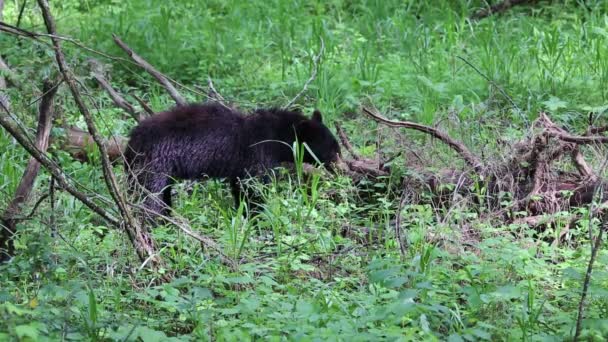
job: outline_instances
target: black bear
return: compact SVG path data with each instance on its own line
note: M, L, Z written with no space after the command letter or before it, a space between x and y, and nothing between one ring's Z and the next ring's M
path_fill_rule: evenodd
M329 167L338 160L340 152L339 144L328 128L323 124L321 112L315 111L310 119L304 116L301 112L278 109L259 109L250 114L246 115L217 103L208 103L179 106L167 111L159 113L140 122L131 132L125 155L126 167L131 191L134 180L146 190L144 207L153 213L165 213L171 205L171 186L173 179L199 179L205 176L216 178L226 178L230 180L233 195L237 204L240 198L241 190L238 180L248 176L258 176L282 162L293 162L294 158L291 147L296 140L307 144L318 160ZM313 163L315 158L306 151L304 162Z

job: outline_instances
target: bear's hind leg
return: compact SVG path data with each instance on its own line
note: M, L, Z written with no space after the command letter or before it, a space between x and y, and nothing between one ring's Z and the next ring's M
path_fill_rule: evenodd
M169 177L162 173L151 173L146 176L144 188L149 192L145 194L144 206L149 212L146 214L155 215L162 215L166 213L171 204L171 182Z

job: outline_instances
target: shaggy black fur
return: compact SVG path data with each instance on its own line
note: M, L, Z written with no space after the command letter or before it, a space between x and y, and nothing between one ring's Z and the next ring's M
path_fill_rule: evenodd
M322 121L321 113L316 110L310 120L299 112L276 109L259 109L247 116L218 104L210 103L179 106L153 116L141 122L131 131L130 138L125 154L127 170L131 186L134 179L148 191L144 205L148 209L158 213L166 213L166 209L171 206L171 189L172 179L198 179L204 176L215 178L228 178L231 182L233 194L238 205L240 194L239 179L252 175L261 175L268 169L278 166L282 162L293 162L293 153L291 147L296 139L307 144L319 160L327 166L336 161L340 152L339 146L335 138ZM303 161L312 163L315 159L307 152Z

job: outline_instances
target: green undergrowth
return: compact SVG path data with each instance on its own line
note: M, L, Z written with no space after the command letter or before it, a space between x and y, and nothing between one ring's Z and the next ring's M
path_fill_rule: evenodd
M504 142L522 138L540 110L548 111L554 121L574 132L584 131L590 119L604 123L608 92L608 5L603 1L542 1L534 6L520 6L477 22L467 19L482 1L256 1L155 1L54 1L52 5L60 33L100 52L125 57L112 41L113 32L164 73L195 90L179 89L191 101L203 101L208 76L225 99L245 110L261 106L282 106L295 96L316 69L318 73L296 105L309 113L319 107L332 130L335 122L342 124L360 154L368 157L405 151L391 163L392 175L373 181L354 181L345 175L312 177L277 169L269 183L255 185L264 201L256 215L244 206L235 209L227 184L216 180L178 184L175 215L187 220L194 231L216 240L226 255L240 262L234 270L223 264L215 251L202 245L173 224L160 225L152 230L165 265L153 273L137 260L124 233L108 228L105 222L65 192L56 189L53 209L46 198L31 217L21 223L16 241L17 256L0 267L0 340L74 340L161 341L172 340L427 341L563 341L573 337L583 279L591 252L589 230L597 234L599 222L588 219L588 208L572 208L552 227L537 231L522 225L473 220L486 211L482 203L458 202L448 208L429 205L426 192L402 208L401 219L408 246L402 257L393 233L401 192L399 177L415 172L410 166L417 160L411 149L432 162L429 169L462 164L445 146L408 131L399 134L377 126L359 113L359 105L374 105L387 117L437 125L490 161L504 151ZM93 81L86 61L94 56L107 66L112 83L122 94L137 94L158 111L173 105L171 98L149 77L125 60L109 59L65 41L63 46L103 135L125 136L136 122L118 109ZM52 50L47 45L1 34L0 53L17 73L23 89L9 88L13 114L23 126L35 127L36 91L43 77L56 75ZM601 342L608 338L608 255L603 247L598 255L585 308L582 339ZM28 156L4 130L0 130L0 208L6 207L25 167ZM85 192L108 197L97 154L88 164L75 161L54 141L50 154ZM59 123L86 128L64 85L57 96ZM37 32L44 29L36 3L27 1L20 27ZM49 175L42 171L24 215L28 215L34 202L49 191ZM14 25L21 1L7 1L3 18ZM153 281L165 273L174 276L170 283L158 285ZM583 219L568 227L568 214L580 213ZM66 133L57 125L52 134L57 139ZM324 45L319 65L312 62ZM486 189L470 189L481 197ZM115 165L116 174L123 175L122 166Z

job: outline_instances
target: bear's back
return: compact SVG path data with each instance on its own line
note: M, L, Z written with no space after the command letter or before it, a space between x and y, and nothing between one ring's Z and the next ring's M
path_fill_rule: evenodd
M243 115L239 113L226 108L221 105L212 103L210 104L192 104L183 106L179 106L167 111L156 114L142 121L135 127L131 133L132 138L143 135L148 136L153 139L161 138L170 135L179 135L200 134L202 131L224 127L225 128L233 128L242 124L244 119Z

